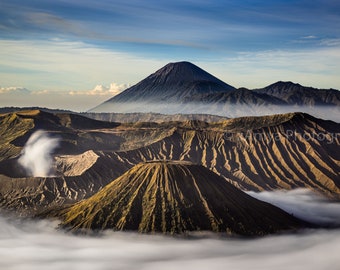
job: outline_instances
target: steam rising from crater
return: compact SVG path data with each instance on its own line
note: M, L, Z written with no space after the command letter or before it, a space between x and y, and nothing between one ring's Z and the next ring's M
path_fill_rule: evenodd
M53 169L54 161L52 155L53 151L58 147L59 143L59 139L50 137L45 131L39 130L32 134L26 143L22 151L22 154L18 161L20 165L25 168L26 172L29 176L38 177L46 177L53 176Z

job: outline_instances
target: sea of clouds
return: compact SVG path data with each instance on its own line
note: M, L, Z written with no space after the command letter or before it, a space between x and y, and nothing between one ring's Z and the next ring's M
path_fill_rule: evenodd
M285 269L307 269L311 270L328 269L339 269L340 263L340 229L310 229L295 233L251 239L237 238L219 238L215 236L188 238L170 237L158 235L140 235L135 233L107 232L99 236L77 236L57 229L57 222L43 220L37 221L20 220L3 216L0 219L0 269L16 270L21 269L29 270L50 269L155 269L234 269ZM289 208L290 212L297 216L299 212L304 212L313 216L313 220L322 222L326 220L335 223L340 221L340 203L332 203L306 190L297 190L284 192L267 192L251 194L259 198L264 198Z
M289 190L265 191L257 193L252 191L246 192L251 196L263 201L265 201L279 207L289 213L303 220L323 226L337 227L340 226L340 203L335 201L331 201L325 197L308 189L300 188L299 189Z

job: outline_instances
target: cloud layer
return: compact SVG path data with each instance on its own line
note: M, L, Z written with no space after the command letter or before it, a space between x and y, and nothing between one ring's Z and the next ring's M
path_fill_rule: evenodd
M22 221L11 218L0 217L0 269L16 270L21 269L29 270L56 269L139 269L196 269L230 269L241 270L256 269L260 270L283 269L297 270L306 269L312 270L327 269L335 269L340 263L338 252L340 248L340 230L308 230L295 234L290 234L252 239L237 238L221 239L215 236L201 238L187 239L167 237L156 235L140 235L132 233L107 232L99 237L83 236L76 236L56 230L57 222L41 221ZM319 212L330 203L322 198L315 202L315 195L302 190L283 193L265 193L257 195L264 197L280 197L282 201L294 201L292 205L297 206L301 203L307 213L316 214L315 210L319 208ZM340 212L334 212L333 218L340 220Z
M256 50L260 47L265 49L292 46L289 42L296 37L311 36L321 36L332 37L340 33L332 26L339 24L339 4L335 1L326 1L316 0L312 2L298 1L289 2L281 0L271 2L260 0L254 4L247 1L243 2L232 0L226 2L217 0L209 1L181 1L175 0L170 2L150 0L140 5L139 1L133 0L128 2L119 0L113 1L103 1L94 3L88 0L84 1L73 1L69 3L59 1L49 2L38 0L32 4L22 0L15 1L3 0L0 25L3 30L3 35L22 38L64 36L80 40L113 44L122 43L120 47L126 47L126 50L139 48L139 51L161 49L156 45L164 45L168 50L170 46L175 46L177 50L186 47L205 47L211 50L218 49L222 51L252 48Z
M21 87L0 87L0 94L3 94L18 95L16 94L21 95L27 95L31 93L28 89Z
M0 80L3 87L15 86L20 85L32 91L39 91L44 90L65 92L90 89L95 85L101 84L106 85L114 82L120 85L126 83L135 83L142 79L149 74L148 69L152 72L167 63L160 60L146 59L135 54L131 54L103 48L83 42L66 41L62 39L34 40L16 40L0 39L0 57L2 60L0 64Z
M98 85L93 90L82 90L60 91L41 90L37 91L31 91L22 87L0 87L0 107L7 107L11 106L15 107L19 106L20 107L47 107L53 109L66 109L74 111L86 111L91 108L122 92L124 90L130 86L127 84L119 84L112 82L110 86Z
M0 218L0 268L10 270L25 269L29 270L46 269L162 269L193 269L197 270L204 269L259 269L263 270L276 269L307 269L311 270L332 269L340 263L338 252L340 245L340 230L328 231L309 231L296 235L289 235L273 236L250 240L238 239L224 239L208 238L192 240L169 238L161 236L151 236L123 233L108 233L100 237L84 237L68 235L54 230L55 225L45 221L17 223Z
M295 216L305 220L311 222L321 225L340 226L340 203L334 202L329 201L323 197L319 194L315 193L310 190L306 189L296 189L290 191L280 190L272 192L266 191L258 193L250 191L248 194L260 200L268 202L285 210L286 212L294 214Z
M97 85L93 90L85 91L70 91L69 94L73 96L74 95L79 95L98 96L107 96L112 97L120 93L129 87L129 85L127 84L121 84L111 83L109 87L108 87L101 85Z

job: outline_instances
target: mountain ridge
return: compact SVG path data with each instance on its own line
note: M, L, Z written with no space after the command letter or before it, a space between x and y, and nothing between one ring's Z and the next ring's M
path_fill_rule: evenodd
M151 123L139 123L113 124L109 129L106 123L94 125L95 129L91 129L89 124L83 125L84 129L74 129L66 120L62 126L58 116L47 113L39 116L47 117L40 124L40 129L46 125L46 130L51 137L59 136L60 146L54 154L56 170L56 177L44 178L31 178L19 170L17 160L28 137L34 130L34 120L37 116L37 112L8 114L0 116L0 155L0 208L10 208L22 213L41 209L52 203L58 205L86 198L139 163L152 160L179 160L200 164L225 178L226 181L243 190L259 191L281 189L307 188L323 194L332 199L340 199L340 150L340 124L316 118L304 113L294 113L257 117L244 117L214 122L196 121L198 120ZM70 119L74 117L65 117L61 119ZM50 127L54 123L55 127Z
M307 105L330 106L340 106L340 91L335 89L320 89L312 87L308 87L289 81L279 81L261 89L254 89L253 91L270 95L285 101L287 104L294 105Z
M90 110L88 112L143 113L161 113L168 114L181 113L185 114L202 113L219 115L231 118L249 115L256 115L271 114L272 112L281 113L301 110L319 117L331 117L339 122L340 118L335 115L340 114L340 91L333 89L320 89L302 86L291 82L284 82L280 81L261 89L250 90L245 88L236 89L189 62L179 62L168 64L138 83Z

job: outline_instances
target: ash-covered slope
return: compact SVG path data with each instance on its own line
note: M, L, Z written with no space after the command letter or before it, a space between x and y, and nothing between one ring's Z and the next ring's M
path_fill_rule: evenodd
M315 118L309 115L301 113L288 114L257 117L245 117L226 120L215 124L196 121L190 121L178 126L169 136L148 146L125 152L124 151L117 153L121 159L136 164L142 161L157 159L166 159L185 160L200 164L222 175L235 185L245 190L253 190L257 191L281 189L292 189L302 187L308 188L323 193L329 197L340 198L340 124Z
M168 64L135 85L127 89L118 95L110 99L92 110L93 111L101 111L106 105L118 103L137 103L141 102L146 103L170 102L174 103L190 101L191 98L197 95L205 94L226 92L235 90L235 88L227 84L195 65L189 62L177 62Z
M285 212L271 205L257 200L245 194L227 182L221 177L201 166L185 162L167 161L156 161L139 164L134 167L90 198L61 211L62 225L73 230L84 229L102 230L107 229L146 232L181 233L192 231L208 231L234 233L248 235L261 235L282 230L301 228L303 223Z
M4 173L14 175L19 169L7 163L11 159L16 159L20 154L23 147L31 135L38 130L44 130L54 137L60 139L60 144L55 153L70 154L79 154L88 150L117 149L117 144L119 144L119 140L113 140L114 136L103 132L96 132L96 130L113 129L121 124L105 122L90 119L79 115L67 113L54 114L38 110L27 111L25 110L4 114L0 114L0 174L7 171L14 169L14 172Z
M84 118L76 124L70 115L61 116L37 112L13 113L0 116L0 207L13 210L23 214L39 211L51 205L59 205L78 201L92 195L114 179L120 176L136 164L151 160L182 160L200 164L224 177L227 181L244 190L260 191L282 189L288 190L303 187L322 193L331 198L340 199L340 124L315 118L307 114L297 113L257 117L246 117L224 120L220 122L210 123L195 120L181 122L114 124L110 129L107 123L97 122ZM19 166L17 159L30 134L38 127L45 130L52 137L57 136L61 141L54 155L55 177L31 177Z

